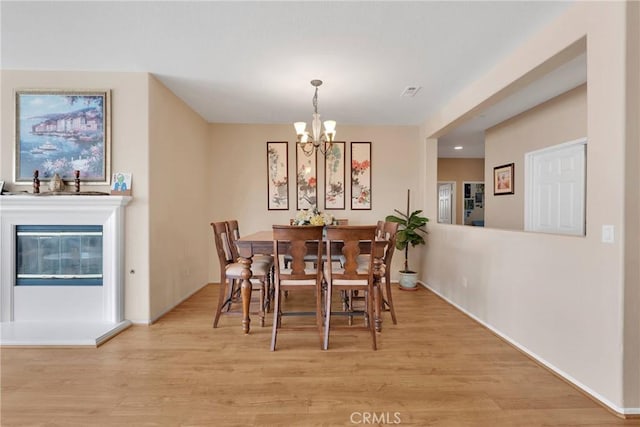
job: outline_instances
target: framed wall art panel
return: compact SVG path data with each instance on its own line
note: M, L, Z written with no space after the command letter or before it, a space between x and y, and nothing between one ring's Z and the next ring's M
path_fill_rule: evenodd
M267 142L267 176L268 210L289 210L288 177L288 142Z
M50 180L56 173L64 180L73 180L77 170L81 181L91 184L108 184L111 177L110 162L111 133L110 128L110 90L18 90L16 94L15 115L15 162L14 169L16 182L32 182L35 170L39 170L39 178L44 181Z
M345 204L345 142L334 142L332 147L327 154L325 158L325 210L345 210Z
M299 144L296 144L296 178L297 210L310 209L317 206L317 152L315 151L309 156L305 155Z
M351 210L371 210L371 202L372 190L371 187L372 180L371 169L371 142L351 142Z

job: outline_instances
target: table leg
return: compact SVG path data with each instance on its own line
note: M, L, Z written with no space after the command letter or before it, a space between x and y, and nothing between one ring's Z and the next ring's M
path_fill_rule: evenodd
M250 280L252 273L250 268L252 260L249 258L239 257L238 262L244 267L241 273L242 280L241 285L242 310L243 312L242 326L245 334L249 334L251 321L249 315L252 287Z

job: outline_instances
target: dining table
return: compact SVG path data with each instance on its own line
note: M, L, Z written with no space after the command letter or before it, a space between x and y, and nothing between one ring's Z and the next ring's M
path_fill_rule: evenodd
M274 255L274 243L272 230L263 230L239 238L236 242L239 257L238 262L244 267L241 274L242 327L245 334L250 333L250 317L249 312L252 289L250 280L252 276L251 269L252 257L257 254ZM388 240L377 236L374 245L361 245L362 254L374 253L374 286L375 328L379 333L382 328L382 299L380 293L380 281L384 274L386 267L382 261ZM341 241L333 240L331 250L332 254L341 253L342 245ZM310 252L318 251L313 246L309 245ZM326 252L326 242L323 242L323 252Z

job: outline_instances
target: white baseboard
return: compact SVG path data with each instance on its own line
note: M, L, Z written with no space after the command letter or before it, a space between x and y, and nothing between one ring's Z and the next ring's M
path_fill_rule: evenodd
M614 412L621 415L640 415L640 408L624 408L617 406L601 395L591 389L563 371L554 366L538 355L485 322L437 291L426 283L418 280L418 283L438 296L468 316L500 337L521 351L578 388Z

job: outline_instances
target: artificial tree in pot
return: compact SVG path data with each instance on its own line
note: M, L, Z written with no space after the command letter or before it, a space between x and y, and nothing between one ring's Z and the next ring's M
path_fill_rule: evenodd
M427 231L424 227L429 220L428 218L421 215L422 210L416 210L410 213L409 202L410 194L408 190L407 203L407 212L404 213L396 209L393 210L401 216L389 215L385 218L386 221L398 223L399 225L396 237L396 248L400 250L404 250L405 257L404 262L404 268L400 272L400 286L406 289L416 289L417 277L417 273L409 268L408 261L408 256L409 246L415 247L415 246L426 243L423 235L427 235Z

